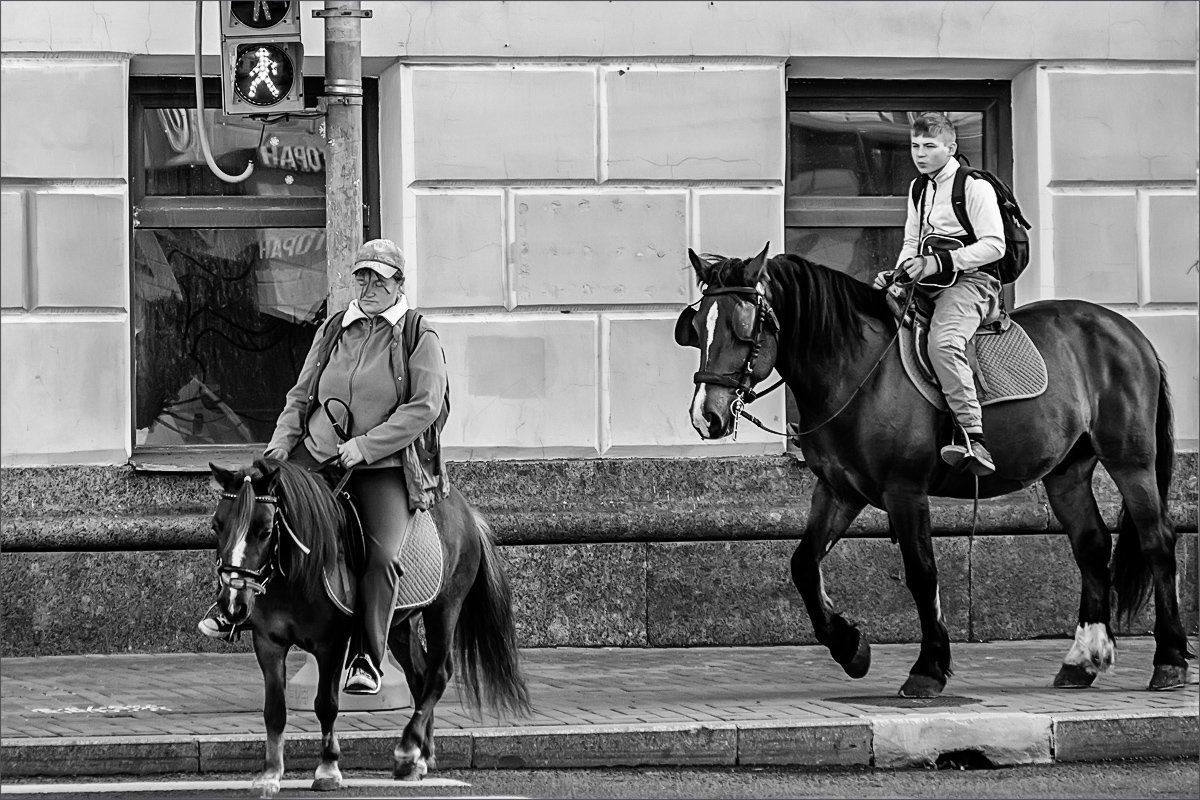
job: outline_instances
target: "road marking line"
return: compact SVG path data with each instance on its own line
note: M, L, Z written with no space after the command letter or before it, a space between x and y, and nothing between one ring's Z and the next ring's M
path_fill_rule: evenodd
M124 792L209 791L240 790L251 790L252 780L241 780L130 781L126 782L7 784L0 784L0 795L92 794L104 794ZM375 788L386 787L420 790L431 788L460 787L471 787L467 782L445 778L426 778L419 781L402 781L384 778L351 778L342 780L345 788ZM311 787L312 778L286 779L281 782L281 789L294 790L306 790ZM519 796L489 796L498 798Z

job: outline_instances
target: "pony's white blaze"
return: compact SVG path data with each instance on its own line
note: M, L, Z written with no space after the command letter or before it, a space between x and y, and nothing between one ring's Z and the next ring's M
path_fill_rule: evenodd
M704 420L703 415L707 392L707 384L702 383L697 385L691 407L691 420L694 427L702 436L706 436L708 427ZM719 311L715 302L709 309L706 321L707 336L704 348L705 364L709 356L714 338Z
M231 552L229 561L231 566L240 566L244 565L247 540L246 534L240 535Z
M1064 660L1063 664L1081 667L1090 672L1105 672L1115 663L1115 647L1103 623L1090 623L1077 626L1074 642Z

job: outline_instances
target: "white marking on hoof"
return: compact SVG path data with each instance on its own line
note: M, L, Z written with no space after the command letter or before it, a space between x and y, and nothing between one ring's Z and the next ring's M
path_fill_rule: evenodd
M1077 626L1074 641L1063 662L1066 665L1079 667L1091 673L1107 671L1115 662L1115 644L1108 634L1104 623L1088 623L1090 624Z
M259 776L252 782L251 789L260 789L260 798L273 798L280 790L280 778L277 776Z

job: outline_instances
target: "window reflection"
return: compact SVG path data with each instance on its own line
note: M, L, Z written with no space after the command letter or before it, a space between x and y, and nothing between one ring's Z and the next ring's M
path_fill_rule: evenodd
M240 174L251 159L255 162L254 173L241 183L228 183L217 178L206 166L196 126L196 109L148 108L143 111L144 149L146 194L176 196L275 196L302 197L323 196L325 192L325 138L324 117L291 118L265 126L246 117L227 116L219 109L204 110L210 150L217 165L228 174Z
M920 111L790 111L789 116L789 155L788 194L794 196L903 196L917 173L910 156L910 124ZM976 166L983 165L982 112L946 112L957 128L958 149Z
M844 272L864 282L871 282L878 272L892 267L903 243L903 229L894 227L830 227L826 228L788 228L787 233L787 252L796 254L816 263Z
M134 301L137 444L144 445L251 443L268 441L286 392L291 388L325 308L325 230L286 227L282 229L139 229L134 236Z

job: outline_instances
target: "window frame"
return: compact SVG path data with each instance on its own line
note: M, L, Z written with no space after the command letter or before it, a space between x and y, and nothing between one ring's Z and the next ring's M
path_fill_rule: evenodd
M910 106L915 109L945 108L983 113L983 164L972 165L992 171L1012 185L1011 82L998 80L895 80L815 79L791 78L787 83L786 114L796 111L837 111ZM799 198L788 196L785 176L784 228L875 227L904 227L906 216L906 198L902 196L874 196L854 197L809 195ZM791 168L790 135L784 145L789 148L786 163Z
M196 108L195 78L172 76L131 76L129 108L129 178L130 242L138 230L169 228L326 228L326 200L325 195L293 198L204 195L146 195L145 173L144 127L146 108ZM137 445L137 351L133 324L129 330L130 374L130 464L139 471L207 471L207 461L214 457L247 461L261 453L261 443L217 445ZM379 120L379 79L364 76L362 113L363 207L363 239L380 237ZM220 78L203 78L204 108L222 110ZM308 75L304 77L306 95L312 99L324 94L324 77ZM131 316L136 290L134 268L135 252L130 246L128 267Z

